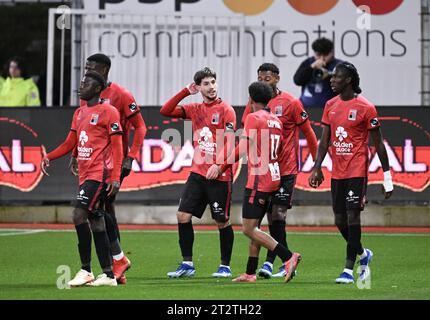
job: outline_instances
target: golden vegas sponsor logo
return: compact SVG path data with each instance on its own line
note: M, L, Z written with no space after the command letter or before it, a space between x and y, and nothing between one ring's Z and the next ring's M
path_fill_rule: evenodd
M348 143L344 141L348 136L347 132L343 127L339 126L336 130L335 135L338 140L333 142L333 146L335 147L335 151L337 155L352 155L353 143Z

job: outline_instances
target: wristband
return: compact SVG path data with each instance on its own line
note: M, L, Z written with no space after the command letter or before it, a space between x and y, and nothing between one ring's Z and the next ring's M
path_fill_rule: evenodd
M390 170L384 172L384 180L383 184L385 191L385 192L389 192L393 191L393 186L392 179L391 175Z

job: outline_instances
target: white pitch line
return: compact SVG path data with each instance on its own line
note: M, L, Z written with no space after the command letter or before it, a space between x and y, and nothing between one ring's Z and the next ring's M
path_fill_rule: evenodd
M28 229L23 230L17 229L0 229L0 236L9 236L22 235L26 235L40 233L44 232L44 230L36 229L38 230ZM3 230L7 231L6 233L2 233Z
M17 235L33 234L46 232L53 233L76 232L72 229L0 229L0 236ZM371 236L394 237L430 237L430 233L362 233L362 236L367 237ZM337 236L341 233L333 232L299 232L295 231L289 232L287 230L287 234L294 235L304 235L319 236L323 235L332 236ZM177 233L177 230L121 230L120 233ZM220 233L216 230L198 230L193 233L204 234L217 234ZM2 230L7 231L13 231L7 233L1 234ZM242 231L234 231L235 234L242 234Z

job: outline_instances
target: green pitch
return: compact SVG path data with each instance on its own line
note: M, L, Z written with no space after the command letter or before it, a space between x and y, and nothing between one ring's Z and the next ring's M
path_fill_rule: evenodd
M291 249L302 253L303 259L298 269L298 274L290 283L284 284L283 279L257 280L257 283L232 283L230 279L213 279L210 274L216 271L219 263L219 249L218 232L208 231L196 232L194 251L196 271L195 278L179 279L167 279L166 272L175 270L180 260L176 231L122 231L122 244L132 262L132 267L127 273L128 285L111 288L94 288L88 287L68 289L57 289L57 282L61 285L64 281L57 269L61 265L71 267L72 277L79 269L76 235L72 232L51 231L35 233L0 229L0 299L204 299L237 299L241 300L282 299L430 299L430 234L364 234L363 239L364 245L372 249L375 255L371 265L371 278L370 289L360 289L355 285L335 285L334 280L343 269L345 246L342 237L336 234L298 233L289 234L288 238ZM236 231L233 256L231 265L234 275L244 272L247 259L247 239L240 233ZM93 247L93 272L97 275L101 271ZM260 266L265 256L265 250L260 255ZM278 259L275 264L276 270L280 264Z

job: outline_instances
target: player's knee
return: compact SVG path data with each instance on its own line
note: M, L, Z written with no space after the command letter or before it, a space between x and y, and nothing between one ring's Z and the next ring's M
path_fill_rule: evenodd
M347 211L348 225L352 226L353 225L359 225L361 224L361 220L360 218L361 212L358 210L349 210Z
M102 232L106 231L106 226L104 217L100 216L94 216L89 218L90 226L92 231L95 232Z
M87 220L88 215L86 210L79 208L75 208L73 211L73 215L72 217L74 225L77 226L82 224L86 222Z
M254 228L249 226L244 225L243 227L242 225L242 231L244 235L252 239L253 237Z
M223 229L229 226L230 225L230 221L229 220L225 221L220 221L216 220L216 222L218 229Z
M189 213L181 212L180 211L176 213L178 223L189 223L191 221L192 217L193 216Z

